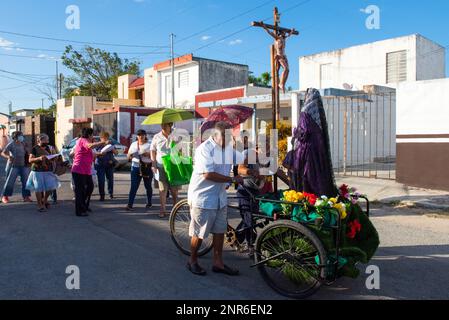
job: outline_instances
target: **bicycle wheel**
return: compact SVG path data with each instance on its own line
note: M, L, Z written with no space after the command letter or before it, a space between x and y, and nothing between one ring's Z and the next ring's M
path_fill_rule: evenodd
M169 221L170 225L171 237L176 246L180 251L186 255L190 255L190 242L191 238L188 233L190 223L191 219L190 212L190 208L187 202L187 198L178 202L173 208L171 212ZM200 248L198 251L198 256L202 256L208 253L212 248L212 235L209 235L208 238L204 239Z
M321 242L315 234L304 226L298 223L291 221L279 221L271 224L262 230L257 239L255 251L255 262L262 277L266 281L269 286L282 295L290 298L301 299L308 297L318 290L325 275L326 252Z

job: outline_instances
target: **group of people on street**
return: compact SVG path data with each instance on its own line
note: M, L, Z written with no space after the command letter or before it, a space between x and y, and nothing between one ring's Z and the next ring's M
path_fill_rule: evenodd
M51 155L55 153L55 148L49 145L49 138L47 134L43 133L37 136L37 143L30 151L26 145L24 136L22 132L16 131L11 135L12 140L4 148L1 153L1 156L7 159L5 170L6 180L2 192L2 202L5 204L9 203L9 198L13 195L14 187L17 179L19 176L22 187L22 197L24 202L32 202L31 196L31 192L35 192L39 212L44 212L48 210L50 206L49 201L50 195L55 203L57 198L56 191L60 185L59 181L54 172L55 168L55 161L52 160L58 157L51 158Z
M215 133L196 149L193 174L188 189L188 200L191 210L191 223L189 229L191 240L191 255L186 267L194 274L203 275L207 272L199 265L197 252L203 240L208 237L209 233L213 233L213 250L214 254L212 271L229 275L237 275L239 271L223 263L222 253L225 233L227 229L227 190L231 184L241 185L245 182L241 175L254 179L254 185L260 185L258 167L248 164L248 151L244 153L236 174L231 177L233 162L217 161L234 150L233 145L225 142L225 132L230 126L224 122L220 122L215 125ZM3 190L2 201L7 204L18 176L20 176L22 184L22 195L25 202L31 202L31 192L35 192L39 212L45 212L50 208L49 198L60 186L59 180L54 171L55 148L49 145L48 135L42 134L38 136L37 143L28 154L21 132L15 132L10 143L2 150L2 156L8 159L7 178ZM162 158L170 153L173 146L178 142L173 134L173 123L161 124L161 130L149 143L146 130L138 130L136 141L130 145L127 156L131 163L130 176L130 187L126 211L133 211L135 198L142 181L146 192L146 209L152 208L153 189L152 184L153 178L157 182L160 200L160 209L159 216L163 219L167 214L167 198L168 192L176 204L180 187L171 186L168 181ZM95 141L93 128L84 128L71 152L72 162L71 171L75 205L75 215L83 217L88 216L91 211L90 204L94 187L93 174L97 174L100 200L104 202L106 195L105 189L107 181L107 189L110 199L114 199L114 183L115 151L112 147L104 151L105 146L112 145L108 132L100 133L100 141Z

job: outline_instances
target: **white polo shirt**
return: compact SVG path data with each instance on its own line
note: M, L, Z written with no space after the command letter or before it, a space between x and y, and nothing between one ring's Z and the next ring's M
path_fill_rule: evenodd
M169 155L171 151L170 145L173 142L177 143L179 139L176 139L172 132L167 138L161 131L153 137L150 150L152 151L156 151L156 159L158 166L162 166L162 156Z
M234 151L232 145L228 145L224 150L211 137L204 142L196 149L194 161L194 168L188 190L188 202L191 207L206 209L220 209L228 205L226 188L229 183L220 183L211 181L204 178L203 174L214 172L225 176L229 176L233 165L234 152L238 162L242 162L242 156L239 152Z

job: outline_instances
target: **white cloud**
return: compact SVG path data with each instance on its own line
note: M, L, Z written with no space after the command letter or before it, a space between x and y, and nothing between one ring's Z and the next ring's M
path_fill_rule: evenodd
M6 50L12 50L11 47L12 47L16 44L15 43L8 40L0 37L0 47Z
M240 39L235 39L237 40L233 40L229 42L229 45L233 46L236 45L243 43L244 42Z
M21 48L16 48L16 51L22 52L26 50Z
M203 41L206 41L210 39L212 37L208 35L205 35L201 37L202 42Z

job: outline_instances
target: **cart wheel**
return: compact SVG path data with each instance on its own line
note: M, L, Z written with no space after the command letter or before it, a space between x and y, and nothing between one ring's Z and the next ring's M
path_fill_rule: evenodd
M190 242L191 238L188 233L190 223L191 219L190 212L190 208L188 204L187 199L185 199L178 202L173 208L170 214L169 222L170 224L171 237L176 246L180 251L186 255L190 255ZM198 256L202 256L208 253L212 248L212 235L209 235L208 239L204 239L202 244L198 252Z
M269 286L282 295L290 298L301 299L308 297L318 290L325 275L326 252L319 238L311 231L301 224L291 221L279 221L271 224L262 230L257 239L255 251L255 262L262 277L266 281Z

